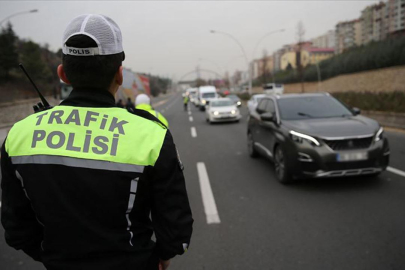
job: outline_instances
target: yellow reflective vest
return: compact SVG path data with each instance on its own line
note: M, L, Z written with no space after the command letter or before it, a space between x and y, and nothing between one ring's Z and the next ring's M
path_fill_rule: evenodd
M153 109L151 105L147 104L140 104L136 106L136 109L139 109L147 111L153 115L157 118L168 128L169 126L167 119L160 113L154 110Z
M167 130L153 121L149 121L130 113L121 108L89 108L65 106L57 106L52 109L32 115L15 124L9 133L5 147L11 158L18 159L25 156L42 155L49 156L53 155L113 162L120 164L129 164L143 166L154 165L158 157ZM144 140L147 136L148 140Z

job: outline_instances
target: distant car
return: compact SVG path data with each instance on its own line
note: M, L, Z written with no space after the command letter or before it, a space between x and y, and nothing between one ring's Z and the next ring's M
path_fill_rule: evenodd
M250 114L255 111L258 104L261 99L267 95L263 94L254 94L247 103L249 114Z
M238 107L240 107L242 104L240 99L237 95L231 94L229 95L226 96L226 97L232 100L237 106Z
M284 93L284 88L283 84L269 83L263 85L263 93L266 94L270 95L273 94L280 95Z
M247 128L249 153L252 158L260 154L273 160L277 179L284 184L300 178L317 178L340 177L363 175L377 175L387 168L389 161L390 150L388 142L383 133L383 129L376 121L359 115L360 109L347 107L328 94L291 94L279 96L272 95L262 98L255 112L250 115Z
M192 93L188 96L190 97L190 102L194 104L195 104L195 102L197 98L197 93Z
M219 98L221 99L217 99L211 100L210 104L206 106L206 118L207 122L211 123L214 122L220 122L233 121L238 122L241 118L241 116L239 110L236 105L231 99L227 98Z

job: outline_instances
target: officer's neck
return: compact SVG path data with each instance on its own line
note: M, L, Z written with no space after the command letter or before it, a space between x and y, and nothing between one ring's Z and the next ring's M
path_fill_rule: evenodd
M109 92L115 97L116 94L118 90L120 85L118 84L114 81L113 81L108 90L108 92Z

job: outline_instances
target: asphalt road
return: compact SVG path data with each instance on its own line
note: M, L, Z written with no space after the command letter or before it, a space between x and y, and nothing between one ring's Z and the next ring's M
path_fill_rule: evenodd
M190 113L183 111L181 96L177 94L153 101L157 109L166 116L184 165L188 191L195 221L193 238L188 253L174 259L169 269L188 270L241 269L245 270L274 269L321 269L370 270L405 269L405 177L388 171L376 179L360 178L312 180L285 187L276 181L272 164L263 158L251 159L248 155L246 145L246 116L239 123L220 124L210 125L205 122L205 115L192 106ZM6 246L4 240L0 237L0 269L45 269L39 264L34 262L25 255ZM385 132L391 143L391 166L405 172L405 135L397 132ZM246 115L246 109L242 107L242 113ZM207 189L207 180L211 187ZM5 232L0 228L0 235ZM208 194L211 189L212 197ZM206 205L205 211L203 197Z

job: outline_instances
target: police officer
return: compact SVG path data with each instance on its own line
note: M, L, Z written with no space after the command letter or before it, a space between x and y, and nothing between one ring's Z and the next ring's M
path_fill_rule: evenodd
M189 100L189 96L187 92L183 100L184 106L184 110L187 110Z
M130 97L127 98L126 106L125 104L126 109L130 112L133 112L135 108L134 104L132 102Z
M167 119L160 113L153 109L151 105L151 101L149 97L145 94L138 94L135 101L136 109L139 109L147 111L153 115L161 121L167 128L169 127Z
M171 258L186 251L190 242L193 222L180 161L170 131L145 110L134 110L133 114L124 109L115 107L114 95L123 81L122 66L124 56L120 29L114 21L105 16L88 14L77 17L68 25L63 37L63 64L58 67L58 74L63 81L73 86L73 92L59 106L29 116L13 126L1 150L2 190L1 220L5 230L6 243L18 250L22 250L34 259L43 263L47 269L92 269L103 270L120 269L167 269ZM154 232L156 237L156 243L150 239Z

